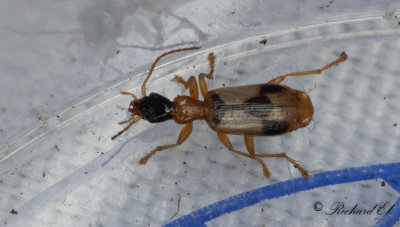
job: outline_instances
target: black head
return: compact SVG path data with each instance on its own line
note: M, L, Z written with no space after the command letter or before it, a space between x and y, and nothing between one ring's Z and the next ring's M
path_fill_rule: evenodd
M148 96L146 96L139 100L132 102L130 109L133 109L146 120L152 123L162 122L167 120L172 119L173 103L167 98L156 93L152 93Z

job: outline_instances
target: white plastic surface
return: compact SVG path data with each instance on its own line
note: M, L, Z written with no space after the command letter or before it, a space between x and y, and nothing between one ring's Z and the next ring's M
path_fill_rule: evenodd
M171 222L171 216L176 212L178 196L182 198L175 225L190 225L183 216L202 217L196 211L204 207L220 209L221 214L206 221L207 226L370 226L391 226L395 223L382 219L376 208L363 214L328 214L336 204L343 204L348 211L354 208L368 211L378 204L388 203L389 208L399 201L400 180L394 176L399 168L382 166L377 171L391 176L389 182L381 178L356 181L354 176L349 177L347 183L340 184L330 178L328 187L311 177L310 182L315 182L316 188L300 190L299 172L284 160L266 159L266 163L272 174L271 179L264 179L259 163L228 152L205 122L196 121L191 137L179 147L158 153L143 167L137 161L156 146L175 142L182 126L171 121L153 125L142 120L113 142L110 138L122 128L117 122L128 119L129 97L120 95L121 90L141 95L140 87L151 64L157 56L170 49L195 45L203 46L200 50L175 54L162 59L147 86L147 91L160 93L172 99L179 94L189 94L182 87L170 80L177 74L186 78L208 70L207 54L213 51L217 57L215 79L208 82L209 89L222 87L265 82L281 74L318 68L335 59L343 50L350 56L346 62L319 75L286 79L283 83L297 89L308 91L315 108L314 123L285 136L256 138L256 153L287 153L313 174L318 175L353 167L366 167L366 173L380 164L399 165L400 155L400 63L400 20L397 16L400 3L389 1L276 1L272 3L261 1L174 1L75 1L59 2L45 1L5 1L0 7L0 225L9 226L161 226ZM238 202L230 213L221 205L210 205L235 195L255 189L265 192L264 186L278 186L273 200L254 196L255 205ZM287 196L279 196L279 182L286 182L297 193ZM236 149L244 150L243 137L229 136ZM400 209L397 205L392 216L400 219Z

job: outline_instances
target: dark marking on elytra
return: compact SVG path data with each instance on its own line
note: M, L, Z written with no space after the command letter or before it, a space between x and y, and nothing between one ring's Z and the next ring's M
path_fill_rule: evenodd
M281 92L286 89L288 89L285 86L273 84L262 84L264 85L260 85L260 93L259 95L261 96L265 94L276 93Z
M211 97L211 98L213 105L213 113L214 111L213 120L211 120L217 124L219 124L220 123L222 119L225 114L226 110L222 107L225 106L226 106L224 101L222 100L218 94L213 94Z
M242 109L248 114L255 117L260 118L265 118L269 116L272 110L272 108L271 101L265 96L257 96L259 97L254 97L249 99L245 101L241 108Z
M287 122L283 121L277 121L269 120L265 120L264 122L263 120L264 135L279 135L284 133L287 132L290 126Z

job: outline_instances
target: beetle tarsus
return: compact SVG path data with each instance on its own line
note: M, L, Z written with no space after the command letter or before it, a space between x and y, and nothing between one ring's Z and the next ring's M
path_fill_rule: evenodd
M175 75L175 76L172 80L183 85L185 88L186 89L188 89L189 84L187 80L186 82L181 76Z

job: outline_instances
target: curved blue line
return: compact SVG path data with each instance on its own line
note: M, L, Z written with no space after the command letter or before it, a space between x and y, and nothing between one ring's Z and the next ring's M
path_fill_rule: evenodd
M381 217L378 221L374 226L377 227L385 227L394 226L399 218L400 216L400 198L395 204L394 209L393 207L392 212L391 214L387 214Z
M357 167L325 172L311 175L309 179L298 178L266 186L236 195L207 206L177 219L163 226L207 226L205 223L222 215L247 207L251 206L265 200L277 198L299 192L332 185L381 178L395 190L400 193L400 163L374 165L363 167ZM395 224L397 219L400 218L400 198L396 204L391 213L382 216L375 226L391 226Z

